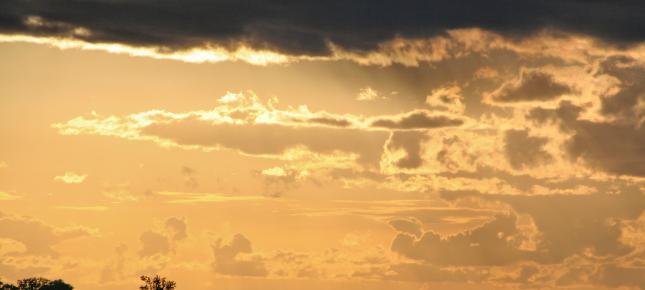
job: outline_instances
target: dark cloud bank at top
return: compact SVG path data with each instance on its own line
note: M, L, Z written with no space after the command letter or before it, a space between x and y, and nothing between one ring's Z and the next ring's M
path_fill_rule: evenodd
M645 37L645 2L640 0L608 1L585 1L563 0L546 1L478 0L425 1L329 0L272 1L262 0L160 0L156 1L140 0L2 0L0 4L0 32L7 34L20 34L66 36L92 42L113 42L143 46L155 46L168 49L180 49L211 43L233 47L241 42L256 48L266 48L294 55L328 55L330 43L355 51L372 50L378 43L397 37L426 37L443 33L446 29L469 28L477 27L519 37L544 29L553 29L589 35L614 43L627 44L642 41ZM72 33L77 27L83 27L92 33ZM30 25L28 19L37 19L39 23Z

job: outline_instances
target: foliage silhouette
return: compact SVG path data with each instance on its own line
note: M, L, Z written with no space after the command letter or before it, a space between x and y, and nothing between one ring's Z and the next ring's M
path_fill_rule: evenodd
M12 284L6 284L0 281L0 290L72 290L73 286L64 282L63 280L59 279L52 281L42 277L33 277L22 279L17 281L17 286Z
M12 284L6 284L1 281L0 282L0 290L18 290L20 289L16 286Z
M141 276L140 279L145 283L144 285L139 287L140 290L174 290L176 286L176 284L174 281L168 280L164 277L160 277L159 275L155 275L153 278L146 276Z

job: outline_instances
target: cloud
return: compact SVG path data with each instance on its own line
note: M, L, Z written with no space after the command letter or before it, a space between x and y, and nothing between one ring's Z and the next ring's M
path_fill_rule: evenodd
M166 228L169 232L169 237L174 241L178 241L183 240L187 238L187 225L185 220L183 219L178 218L174 217L171 217L166 220L165 224Z
M356 100L361 101L373 101L378 99L382 99L384 97L379 96L378 92L372 88L368 86L360 89L358 94L356 98Z
M274 107L276 99L269 100L266 104L259 101L258 97L252 94L234 94L230 93L220 98L218 107L207 111L193 111L178 113L155 110L119 117L115 116L101 117L96 114L89 117L79 117L64 123L58 123L51 125L62 134L71 135L94 134L136 140L148 140L165 147L178 147L186 149L201 149L206 151L222 149L231 149L243 154L291 160L317 154L332 157L342 155L350 157L363 166L375 166L378 162L389 133L381 129L370 128L362 117L350 115L339 115L322 112L311 112L304 106L294 109L282 110Z
M391 246L392 251L407 257L436 265L485 266L510 264L522 259L528 254L513 245L513 240L518 233L516 226L516 217L512 215L498 215L491 221L474 229L453 236L443 237L431 231L425 232L418 240L406 233L399 233L394 239Z
M5 238L17 241L21 243L25 246L25 252L20 254L29 254L45 256L55 256L59 254L51 247L66 240L84 237L92 236L96 234L96 230L78 226L56 227L46 224L43 222L32 218L9 215L0 212L0 238Z
M122 279L126 278L125 271L125 267L126 259L125 254L128 248L125 244L119 244L115 249L115 255L114 259L106 263L106 264L101 271L100 282L103 283L122 280Z
M505 141L504 150L507 160L514 169L522 169L528 167L533 167L537 165L543 164L551 160L552 158L548 152L544 150L544 146L548 143L548 138L529 136L528 130L508 130L505 134Z
M0 191L0 199L1 201L14 200L19 199L20 197L13 194L8 193L6 192Z
M428 139L424 133L413 131L394 131L391 135L386 144L387 149L390 151L395 151L401 149L405 152L405 155L395 161L395 165L400 168L413 169L422 166L423 162L422 154L424 149L423 142Z
M139 251L139 255L142 257L151 257L157 255L167 255L175 251L176 242L184 240L187 238L187 225L185 220L174 217L170 217L164 222L165 232L161 233L153 231L146 231L141 234L140 240L142 247Z
M333 127L348 127L352 125L351 121L346 119L335 117L319 116L321 117L316 117L310 118L305 120L305 122L319 124L325 125Z
M547 109L537 108L532 110L528 113L527 118L541 124L549 122L555 122L560 124L560 129L570 136L564 144L566 152L572 160L582 160L593 167L612 174L645 177L645 128L637 123L621 121L612 122L611 120L587 120L581 119L581 115L586 112L585 108L574 105L566 101L562 101L556 109Z
M242 201L248 201L261 200L265 198L265 197L258 195L235 195L225 194L211 193L189 192L160 191L155 193L155 195L160 197L166 199L168 203L177 204L184 204L207 203L227 202Z
M510 3L503 0L481 2L476 0L427 2L414 0L404 2L362 1L348 3L333 1L303 1L294 5L256 0L241 3L226 1L211 2L168 0L161 3L146 1L129 2L113 1L75 1L71 3L59 0L29 1L10 0L1 2L0 31L10 34L65 37L93 43L99 42L118 43L133 46L151 46L173 50L207 46L238 47L243 45L255 49L267 49L291 55L329 56L333 46L352 51L372 51L381 43L399 36L418 38L440 35L448 29L469 28L477 27L516 37L533 34L547 28L594 36L607 40L631 43L642 41L645 36L639 28L644 26L642 18L643 7L638 1L602 2L559 1Z
M458 86L453 84L453 85L442 87L437 88L432 91L431 94L426 97L426 104L433 108L442 109L454 114L463 114L465 109L465 105L463 103L463 98L461 88Z
M414 219L393 219L387 223L399 232L409 234L416 237L420 237L423 232L422 225L418 220Z
M511 206L517 214L527 214L531 217L539 236L536 247L535 255L523 257L524 259L544 263L560 263L566 258L584 252L595 256L615 259L628 253L634 249L621 241L622 222L637 219L645 209L645 196L639 191L616 194L569 195L516 196L504 195L442 193L443 197L449 200L459 199L468 196L483 200L503 202Z
M600 75L606 74L615 78L620 82L618 86L619 90L614 93L603 97L601 101L601 113L624 123L630 123L641 127L645 122L645 86L645 66L636 59L622 56L613 56L601 63L598 73Z
M568 152L573 159L582 159L592 166L613 174L645 177L645 127L635 127L632 125L628 125L605 123L600 123L588 121L577 121L571 124L575 132L566 144Z
M387 278L403 281L426 282L464 282L468 281L473 282L482 282L486 276L484 271L471 270L463 268L442 268L434 265L421 263L399 263L391 265L388 269L389 275ZM426 289L425 286L419 289Z
M181 174L183 175L184 179L184 183L186 187L192 190L196 189L199 185L196 178L196 170L187 166L183 166L181 169Z
M217 273L234 276L266 276L268 273L262 260L262 259L256 256L249 256L253 252L250 241L243 234L235 234L228 243L224 244L222 239L218 239L212 247L214 257L213 268Z
M237 150L248 155L283 155L290 149L302 146L311 151L319 153L332 154L337 151L355 154L359 156L358 161L365 163L372 163L377 161L380 155L380 149L386 138L386 132L372 132L353 129L341 130L321 127L307 128L293 127L269 124L240 125L226 124L214 124L210 122L199 120L186 120L179 122L152 124L140 130L143 134L169 140L182 145L194 145L213 148L222 147Z
M58 181L69 184L78 184L83 183L87 176L87 174L80 174L73 172L65 172L65 174L60 176L55 176L53 180Z
M460 119L446 116L444 115L436 115L424 110L418 110L406 114L400 115L394 118L390 117L384 118L376 118L371 123L371 127L404 130L421 129L429 129L461 125L465 122Z
M285 192L294 188L298 185L298 182L307 177L310 174L305 170L300 170L296 168L286 167L288 168L278 167L271 167L261 171L260 174L264 183L265 191L265 195L272 197L281 197Z
M575 91L570 86L555 79L553 75L544 71L536 70L527 70L522 70L518 79L504 83L500 88L490 94L490 98L494 101L501 103L506 103L532 101L547 101L556 99L563 95L571 93Z
M599 271L597 281L602 284L611 287L618 287L622 286L633 287L637 287L641 289L645 289L645 268L641 267L626 267L614 265L608 264L610 265L602 265Z
M159 254L165 255L169 253L171 249L170 243L167 237L159 233L151 231L145 231L140 235L140 240L142 247L139 251L139 255L142 257L147 257Z

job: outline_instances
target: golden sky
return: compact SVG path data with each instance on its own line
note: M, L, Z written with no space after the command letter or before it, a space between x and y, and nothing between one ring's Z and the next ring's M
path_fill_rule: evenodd
M537 29L520 37L494 26L448 29L438 34L399 34L362 47L333 33L323 50L306 36L276 33L246 38L195 44L167 26L167 38L181 36L166 47L141 36L140 42L114 36L93 26L31 15L21 18L26 30L3 28L0 38L0 279L6 282L30 276L60 278L80 289L118 290L137 288L139 275L161 274L177 282L179 289L281 290L364 289L374 290L485 289L645 289L645 44L626 32L624 42L572 25L569 30ZM285 42L303 37L308 43Z

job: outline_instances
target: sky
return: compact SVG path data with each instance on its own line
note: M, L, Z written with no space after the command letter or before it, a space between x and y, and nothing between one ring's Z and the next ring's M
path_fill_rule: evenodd
M0 279L6 282L33 276L62 279L80 289L114 290L137 289L139 276L159 274L177 282L178 290L320 290L645 289L645 4L641 1L525 1L493 0L411 1L107 0L3 0L0 7Z

